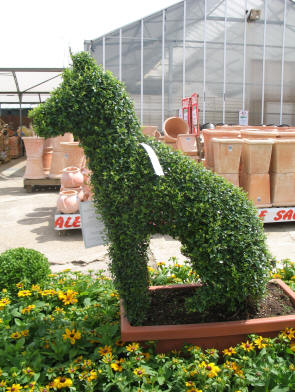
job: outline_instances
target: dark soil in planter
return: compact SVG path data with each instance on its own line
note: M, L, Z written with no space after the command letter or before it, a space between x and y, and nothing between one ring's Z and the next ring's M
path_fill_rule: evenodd
M257 309L254 309L249 306L239 313L229 314L225 307L215 307L210 309L210 311L203 313L196 312L192 313L186 313L185 308L185 299L190 297L198 291L198 287L183 287L175 289L171 288L152 291L150 292L151 298L151 305L146 319L141 325L166 325L187 324L211 322L231 321L252 319L284 315L295 314L295 307L289 298L275 282L269 282L267 286L267 291L265 296L259 304Z

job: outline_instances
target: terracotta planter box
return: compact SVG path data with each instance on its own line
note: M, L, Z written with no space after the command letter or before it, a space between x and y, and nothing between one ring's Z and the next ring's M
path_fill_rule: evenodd
M126 342L131 341L142 341L153 340L157 341L156 352L166 352L175 349L179 349L185 344L192 344L197 345L203 348L215 348L221 350L237 344L246 339L247 335L254 333L267 337L275 337L279 332L287 327L295 327L295 314L286 316L278 316L267 318L254 319L238 321L217 322L197 324L138 326L132 327L124 315L124 308L121 301L121 339ZM295 294L284 282L279 279L274 279L289 297L295 305ZM190 285L152 286L149 290L158 290L179 287L192 286Z
M215 138L229 138L233 139L240 138L240 131L234 130L230 130L219 128L221 129L215 130L210 130L206 129L202 130L202 132L204 140L204 151L206 164L206 168L210 169L215 167L214 166L214 159L213 150L212 139Z
M237 186L241 185L239 183L239 173L216 173L219 175L223 177L234 185Z
M262 139L242 139L244 140L241 159L242 170L249 174L257 173L268 173L269 171L274 140L270 139L260 140Z
M242 149L243 141L242 139L218 138L213 138L212 141L213 145L214 167L214 171L218 173L228 173L235 174L239 173L240 161Z
M295 171L295 137L292 139L284 138L276 140L273 146L273 150L271 160L270 171L277 173L290 173Z
M267 173L250 174L243 172L240 175L240 185L248 194L248 198L254 202L257 207L271 207L272 205L270 199L270 175Z
M190 134L179 134L177 137L176 147L179 150L184 154L186 155L193 156L197 155L198 151L197 148L197 144L196 135Z
M273 206L295 206L295 173L271 173L270 175L271 197L271 201Z

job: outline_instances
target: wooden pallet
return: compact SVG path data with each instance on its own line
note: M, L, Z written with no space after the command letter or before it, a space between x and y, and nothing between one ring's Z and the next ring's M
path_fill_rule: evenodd
M28 179L24 178L24 188L25 188L27 192L31 192L39 190L48 190L52 189L55 190L59 190L60 188L60 178L54 178L34 179Z

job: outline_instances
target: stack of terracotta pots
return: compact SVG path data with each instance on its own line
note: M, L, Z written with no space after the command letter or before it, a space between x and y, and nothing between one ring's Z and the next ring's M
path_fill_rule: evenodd
M214 171L218 174L222 176L235 185L239 187L239 177L240 161L242 149L243 141L241 138L232 138L234 139L226 138L212 138L213 153L214 163Z
M63 145L61 145L61 142L73 142L74 138L73 139L73 134L69 133L66 133L62 136L58 136L54 138L51 142L52 152L51 164L49 172L49 178L61 178L63 169L68 166L65 163L65 159L64 154L65 156Z
M185 155L189 156L189 157L197 162L199 161L198 149L197 144L197 136L194 134L179 134L177 135L176 146L177 150L179 150Z
M256 206L263 207L271 207L270 192L270 180L269 171L272 152L272 147L275 139L258 139L254 138L252 139L244 139L241 163L240 184L248 194L248 198L252 200Z
M79 209L80 203L83 199L83 192L82 187L84 180L83 174L81 172L80 168L74 167L66 167L63 171L61 179L61 184L60 193L57 202L57 208L60 212L68 214L77 212Z
M273 206L295 206L295 137L291 138L283 138L285 137L276 139L273 148L270 171L271 189L271 199Z

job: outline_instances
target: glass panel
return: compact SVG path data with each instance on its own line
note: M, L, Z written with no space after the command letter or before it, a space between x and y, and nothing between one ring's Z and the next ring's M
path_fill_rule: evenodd
M166 67L165 72L165 113L164 115L165 119L172 116L178 116L181 106L183 79L183 3L178 4L168 8L166 14L165 48L165 63Z
M105 68L109 70L118 78L119 78L119 31L115 31L117 32L110 34L106 36L105 41Z
M91 50L91 54L94 58L96 60L97 64L102 65L103 63L103 39L102 37L92 42Z

